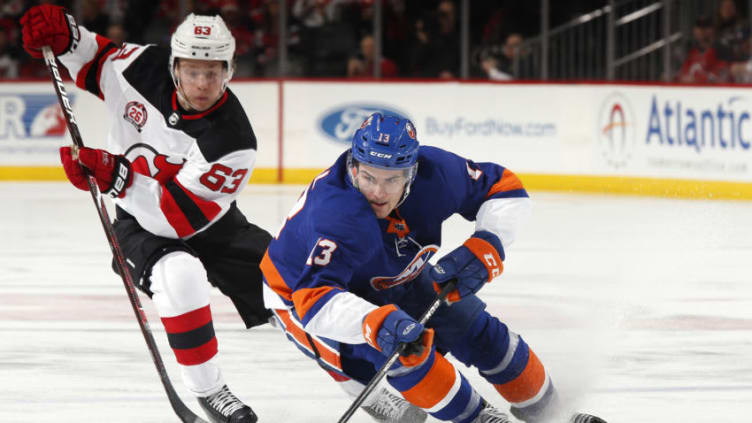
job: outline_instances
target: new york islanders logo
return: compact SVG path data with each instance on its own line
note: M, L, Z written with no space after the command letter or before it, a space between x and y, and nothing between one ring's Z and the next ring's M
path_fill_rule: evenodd
M409 137L413 139L416 139L416 131L412 124L409 122L407 122L405 126L405 129Z
M147 120L148 116L147 111L145 107L142 103L135 101L131 101L126 104L125 111L123 117L126 121L134 125L139 133L141 131Z
M429 259L438 251L438 246L434 245L429 245L422 248L405 268L398 274L394 276L379 276L371 278L370 282L372 287L378 291L385 290L404 283L414 280L423 270L428 263Z

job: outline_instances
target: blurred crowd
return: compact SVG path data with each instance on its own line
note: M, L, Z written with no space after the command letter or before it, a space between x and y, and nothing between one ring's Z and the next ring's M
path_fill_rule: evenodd
M707 84L718 83L752 83L752 38L750 32L749 18L741 15L735 0L720 0L715 16L701 16L697 18L693 25L691 38L688 43L684 60L674 82Z
M236 39L237 77L290 77L371 78L377 70L381 78L456 78L461 77L460 0L382 0L381 63L375 63L376 49L373 34L374 0L285 0L287 23L285 28L286 49L284 69L280 70L280 0L1 0L0 5L0 79L46 78L46 69L40 61L30 59L22 49L18 19L33 4L52 3L68 7L81 25L110 39L117 44L127 41L141 44L152 43L168 46L171 33L188 12L222 15ZM526 39L540 33L539 2L498 1L470 1L470 44L469 77L479 79L505 80L516 79L538 79L538 65L526 47ZM748 18L739 13L735 0L719 0L716 15L697 17L688 40L677 53L681 65L675 74L674 81L684 83L752 83L752 46ZM567 2L551 2L552 25L603 6L603 0L571 0Z
M284 64L284 77L372 77L376 68L384 78L456 78L460 76L459 0L382 0L382 59L376 65L372 18L374 11L374 0L285 0L287 23L285 30L287 60ZM46 70L40 62L29 58L22 49L18 19L33 4L52 3L69 8L80 24L119 43L123 42L169 44L170 34L188 12L222 15L237 40L237 77L276 77L281 75L279 58L280 20L279 0L3 0L0 4L0 79L46 77ZM539 33L538 3L510 0L470 2L470 41L474 53L470 65L470 76L474 78L508 79L512 73L512 56L523 35ZM587 10L600 0L571 0L565 10L572 15Z

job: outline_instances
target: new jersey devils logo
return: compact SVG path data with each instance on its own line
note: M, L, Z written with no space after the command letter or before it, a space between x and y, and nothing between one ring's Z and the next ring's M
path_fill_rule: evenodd
M159 153L152 147L148 145L139 143L128 148L124 154L127 159L132 163L132 169L136 172L153 178L164 184L173 178L183 166L184 160L176 158L171 158Z
M123 117L126 121L134 125L140 133L147 120L148 116L147 111L144 105L139 102L135 101L131 101L126 104L125 111Z

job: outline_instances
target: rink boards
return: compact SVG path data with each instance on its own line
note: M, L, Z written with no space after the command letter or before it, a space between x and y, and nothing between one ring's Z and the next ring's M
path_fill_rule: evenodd
M449 149L475 161L496 161L517 172L530 189L626 193L688 197L752 199L752 91L745 87L686 87L666 85L572 84L399 81L387 82L288 80L244 80L230 84L251 119L260 147L252 182L306 183L348 147L349 139L366 116L375 111L407 115L415 123L421 143ZM64 177L58 164L57 147L69 143L49 82L0 83L0 180L56 180ZM103 147L112 118L99 99L68 84L78 122L87 145Z

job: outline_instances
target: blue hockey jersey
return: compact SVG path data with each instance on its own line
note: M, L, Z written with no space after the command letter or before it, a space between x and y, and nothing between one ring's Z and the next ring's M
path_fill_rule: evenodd
M367 200L353 185L347 173L347 153L343 153L334 165L317 176L301 195L276 237L271 243L261 264L265 283L264 302L269 309L292 309L307 332L345 343L363 343L361 323L364 316L379 306L398 302L411 282L421 273L441 245L441 223L456 213L476 223L476 229L489 231L498 235L505 250L513 240L518 228L530 213L530 200L517 176L500 165L489 163L476 163L444 150L428 146L420 146L417 175L407 199L385 219L378 219Z

